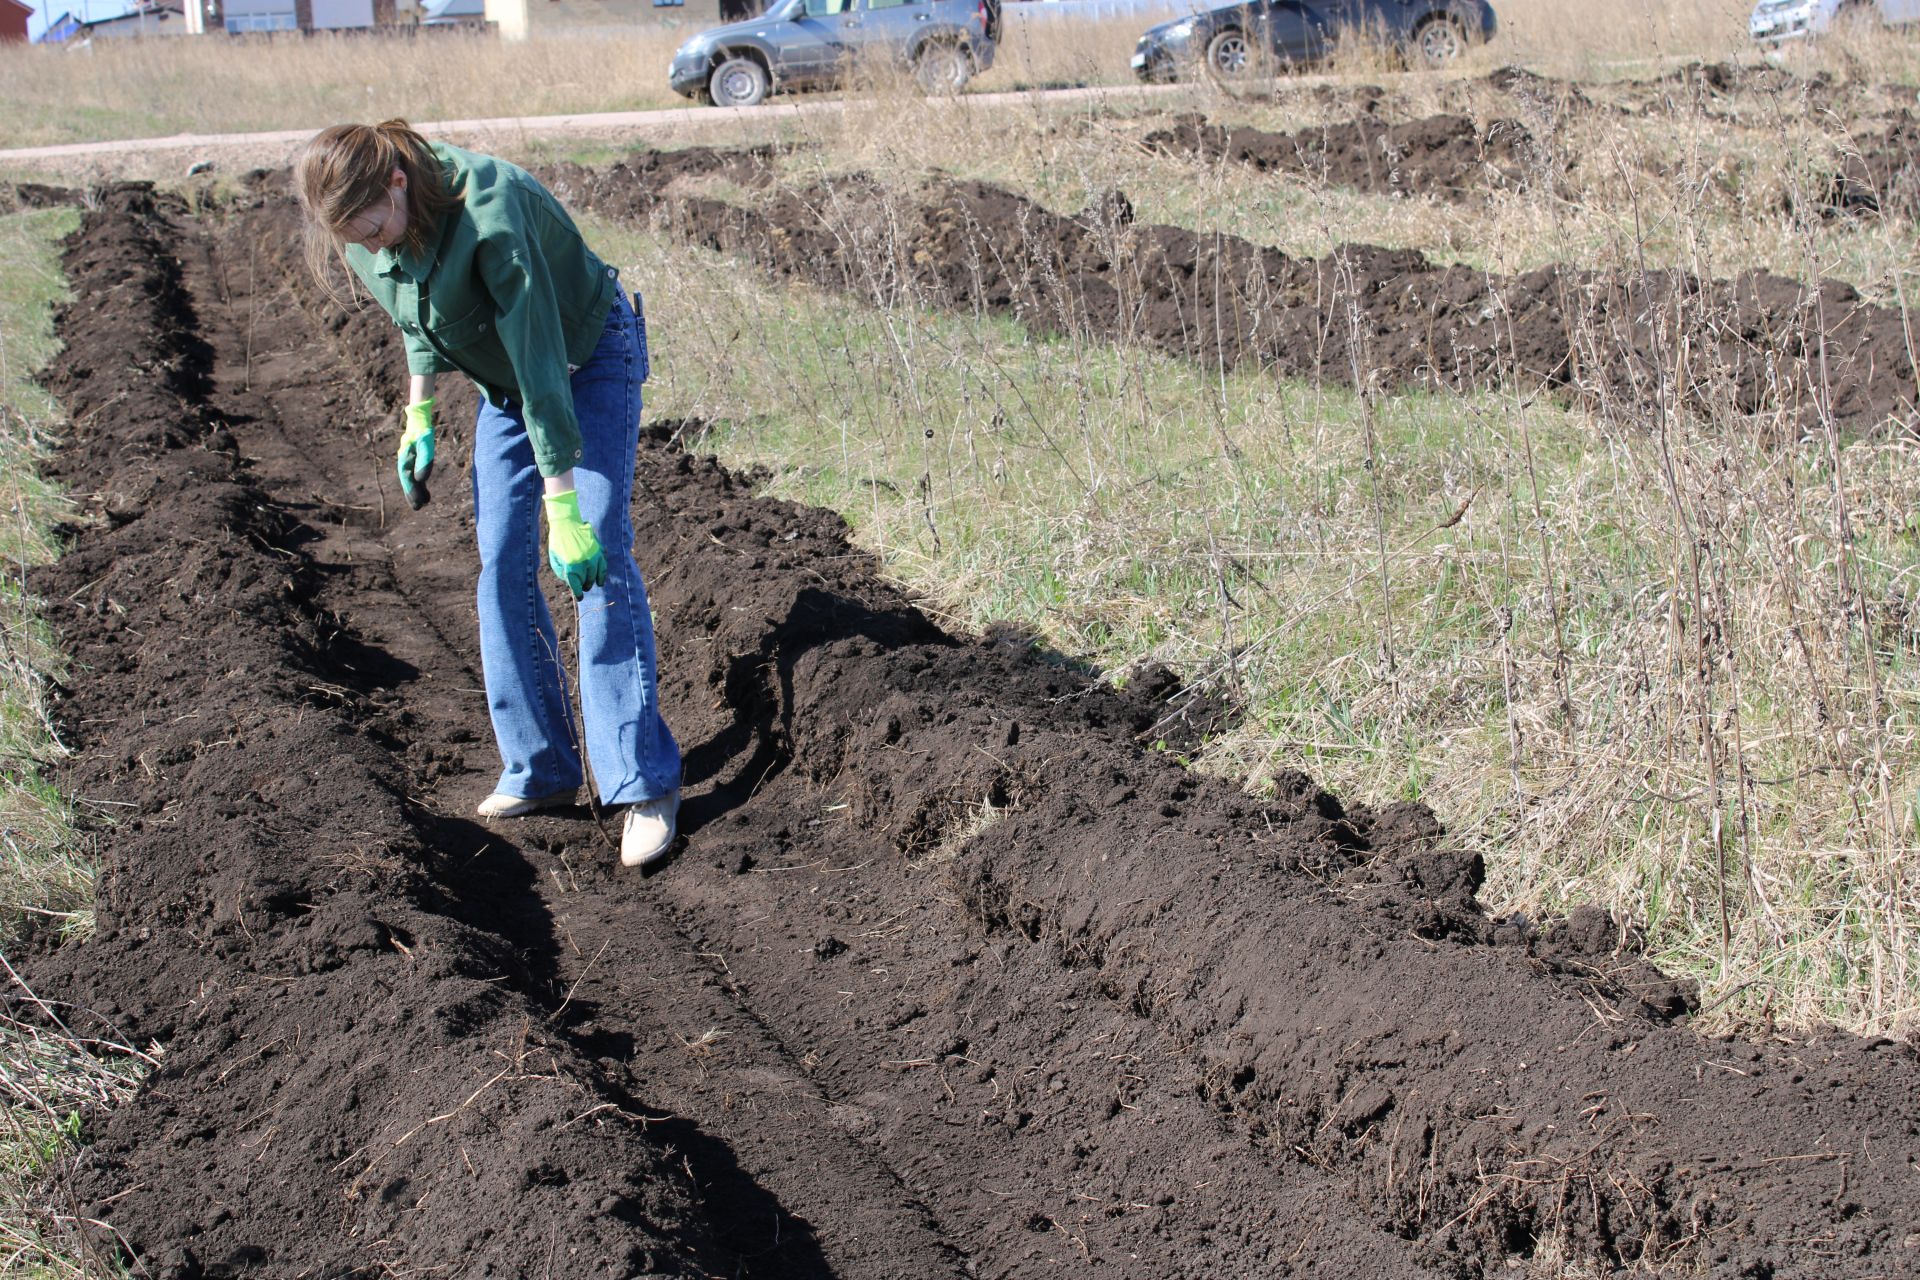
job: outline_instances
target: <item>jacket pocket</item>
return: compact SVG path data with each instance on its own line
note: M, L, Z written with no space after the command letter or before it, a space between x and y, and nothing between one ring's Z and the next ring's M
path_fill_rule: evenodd
M457 318L449 319L435 310L430 310L430 323L434 336L444 348L454 350L471 345L481 340L492 331L494 318L492 308L483 302L474 306Z

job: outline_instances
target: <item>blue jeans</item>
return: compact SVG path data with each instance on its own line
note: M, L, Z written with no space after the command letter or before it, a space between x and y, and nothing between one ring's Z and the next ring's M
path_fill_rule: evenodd
M659 710L653 630L645 587L632 555L631 497L647 360L644 325L624 296L615 295L598 348L570 378L584 452L573 472L582 516L601 542L608 564L608 580L578 602L580 687L587 753L603 804L648 802L678 789L681 777L680 752ZM496 792L534 799L575 789L584 779L553 625L540 584L546 560L541 532L542 486L519 405L497 408L483 398L475 424L473 465L476 528L481 566L477 597L484 679L495 737L504 765Z

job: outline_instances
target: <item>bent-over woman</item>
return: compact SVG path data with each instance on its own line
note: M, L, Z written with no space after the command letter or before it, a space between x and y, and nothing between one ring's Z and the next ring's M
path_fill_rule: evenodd
M553 195L517 165L423 138L402 120L374 125L338 125L312 138L297 162L294 180L307 220L309 260L322 273L338 254L402 331L410 383L396 465L408 501L421 506L434 459L435 383L440 374L463 372L481 388L472 464L479 555L478 618L486 693L503 771L478 813L498 819L571 803L584 780L553 625L538 580L540 516L545 515L547 563L575 596L579 617L579 681L586 753L604 805L625 806L621 856L627 866L642 866L666 854L674 838L681 777L680 752L659 710L653 633L646 591L632 555L630 508L647 354L643 319Z

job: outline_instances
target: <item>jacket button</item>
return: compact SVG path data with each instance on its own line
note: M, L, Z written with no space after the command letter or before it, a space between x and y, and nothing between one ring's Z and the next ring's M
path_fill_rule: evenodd
M487 328L487 324L485 322L481 322L478 327L478 332L485 332Z

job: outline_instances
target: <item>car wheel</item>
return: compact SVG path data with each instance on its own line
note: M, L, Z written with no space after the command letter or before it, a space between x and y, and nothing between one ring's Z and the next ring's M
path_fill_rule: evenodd
M1216 33L1208 43L1205 56L1207 69L1210 74L1228 81L1242 81L1256 74L1258 59L1255 45L1247 34L1237 29L1229 28Z
M927 46L920 51L914 62L915 77L922 90L929 94L941 95L959 93L972 76L971 62L965 53L954 44L940 43Z
M1446 67L1465 53L1468 41L1464 28L1456 19L1446 16L1436 16L1424 23L1415 34L1414 40L1419 62L1430 68Z
M732 58L722 63L712 71L708 84L709 96L715 105L725 107L752 107L764 101L769 85L767 70L756 60L749 58Z

